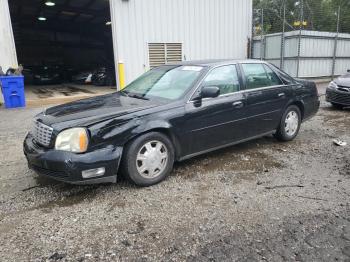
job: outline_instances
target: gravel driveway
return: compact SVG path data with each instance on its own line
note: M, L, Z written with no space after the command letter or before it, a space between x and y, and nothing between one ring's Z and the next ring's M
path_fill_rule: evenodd
M0 110L0 261L102 261L185 261L350 261L350 110L336 111L323 101L322 106L316 117L304 123L296 140L288 143L280 143L269 136L177 164L171 176L161 184L147 188L138 188L122 181L114 185L73 186L37 177L27 166L22 150L22 141L31 124L31 118L41 109L11 110ZM348 142L346 147L335 146L332 141L336 137Z

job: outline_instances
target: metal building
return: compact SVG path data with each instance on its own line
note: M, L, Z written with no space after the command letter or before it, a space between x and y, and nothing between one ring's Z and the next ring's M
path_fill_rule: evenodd
M284 52L282 52L282 37L281 33L270 34L263 37L263 43L262 47L260 37L254 37L253 44L253 57L258 59L261 58L261 52L263 59L272 63L279 67L281 66L286 72L293 76L304 77L327 77L344 74L350 67L350 34L340 33L338 36L337 33L310 31L300 31L293 31L285 33L284 39ZM281 64L281 55L284 57Z
M53 30L63 30L81 27L85 23L87 27L91 27L111 25L112 29L114 60L119 87L128 83L144 72L157 65L185 60L224 58L233 58L242 59L248 56L249 45L252 29L252 0L109 0L110 17L102 17L106 8L101 11L96 9L107 1L99 0L50 0L55 3L55 7L50 7L40 4L48 1L35 1L36 6L25 6L30 14L29 21L35 21L39 9L45 16L45 21L36 21L36 26L49 31L49 25L54 25ZM0 0L0 63L3 67L16 66L16 49L14 43L8 4L8 0ZM21 14L19 6L21 2L13 1L18 5L12 10L10 5L12 19ZM63 24L70 20L75 25L58 28L59 24ZM55 33L55 39L62 34ZM46 38L52 37L45 33ZM35 11L29 11L30 7ZM56 23L56 19L62 19Z
M9 11L8 0L0 0L0 65L4 71L8 68L17 66L17 59L16 52L13 35L10 15Z
M189 60L213 58L247 58L248 40L251 36L252 0L130 0L110 0L111 8L115 57L115 61L121 61L125 63L125 74L127 83L151 67L162 63L180 60Z

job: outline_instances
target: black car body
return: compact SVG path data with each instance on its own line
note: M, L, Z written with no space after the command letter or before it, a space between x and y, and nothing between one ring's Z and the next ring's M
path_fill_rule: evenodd
M338 108L346 107L350 107L350 70L348 73L344 75L339 77L333 81L331 82L326 91L326 101L332 103L332 105Z
M316 87L313 82L296 80L269 64L259 61L247 60L245 61L197 61L165 66L151 70L148 74L162 70L187 70L198 76L193 82L189 83L190 88L180 97L172 100L150 95L142 96L128 91L128 87L123 91L83 100L50 108L35 117L35 131L28 134L24 142L24 151L30 167L39 173L62 181L79 184L106 182L116 182L119 165L122 158L127 162L134 145L133 141L137 141L147 134L157 134L165 145L169 140L171 144L166 148L174 154L169 157L169 161L179 161L214 150L276 132L286 124L281 122L290 108L300 115L300 122L312 117L320 106ZM58 135L65 130L78 127L86 130L89 142L84 153L77 153L54 149ZM214 79L223 77L222 70L234 70L236 77L231 86ZM103 175L84 179L81 174L85 170L96 170L101 167L104 171ZM142 78L133 82L129 86L138 85L143 82ZM295 134L286 140L294 138L301 125L294 127ZM270 80L280 84L268 86ZM256 68L263 68L260 73L254 73ZM138 183L142 185L149 185L159 181L152 180L150 184ZM166 94L173 96L174 91ZM246 72L252 72L249 76Z
M59 84L63 82L63 77L62 68L58 66L36 66L32 68L33 80L33 84L37 85L52 84Z

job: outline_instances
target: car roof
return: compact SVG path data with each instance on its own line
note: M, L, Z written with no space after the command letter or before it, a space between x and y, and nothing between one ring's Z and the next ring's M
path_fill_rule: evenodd
M265 63L264 61L253 59L240 60L236 59L210 59L206 60L199 60L187 61L183 61L178 63L166 64L169 65L184 65L203 66L207 66L211 67L229 64L244 63Z

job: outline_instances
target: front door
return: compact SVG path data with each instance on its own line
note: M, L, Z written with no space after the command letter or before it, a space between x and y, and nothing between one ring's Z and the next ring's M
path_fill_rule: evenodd
M236 65L227 65L213 68L204 79L199 87L200 89L206 86L214 86L219 87L220 93L219 97L213 98L203 98L200 104L193 102L188 103L185 108L186 112L186 130L191 130L185 135L188 142L188 148L186 155L192 154L228 144L234 140L241 140L245 135L243 125L246 115L244 94L239 92L241 84L238 77Z

